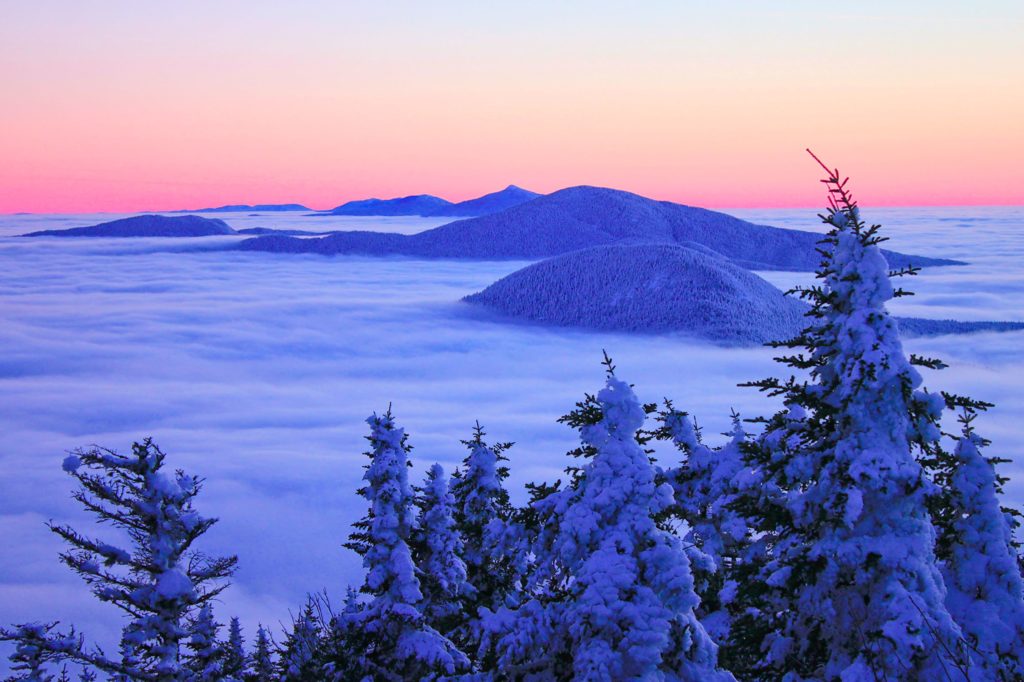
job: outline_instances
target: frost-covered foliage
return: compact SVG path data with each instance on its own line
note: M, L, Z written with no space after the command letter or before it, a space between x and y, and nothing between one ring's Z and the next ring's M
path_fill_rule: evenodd
M509 537L516 534L510 527L512 508L503 482L508 476L505 452L511 444L501 443L491 446L484 441L485 432L477 423L472 439L463 442L469 451L463 462L462 470L456 472L451 484L455 507L454 516L463 544L463 555L472 596L466 601L468 618L474 617L479 608L493 608L501 605L512 588L516 573L514 558L506 549Z
M241 625L238 617L232 617L229 624L229 632L227 641L224 647L222 670L225 679L239 681L244 678L248 662L248 657L245 648Z
M602 415L600 422L582 427L582 441L594 451L573 486L546 498L558 527L550 546L551 558L572 578L564 586L564 594L558 600L533 599L515 612L503 609L492 619L489 630L500 639L499 670L507 666L526 670L537 679L577 679L600 680L637 679L699 680L732 679L716 667L717 648L693 613L699 602L681 538L659 527L654 518L674 504L671 486L656 483L656 473L647 453L636 440L636 433L643 425L646 413L629 386L610 373L605 388L596 396Z
M51 651L113 674L123 674L132 679L178 680L188 678L179 647L188 634L188 619L226 587L224 580L234 572L236 557L210 558L196 551L194 544L217 520L201 517L192 505L203 481L179 471L171 475L163 470L165 455L149 438L133 445L131 456L100 448L75 452L64 459L63 467L80 485L73 497L99 519L127 535L131 545L126 548L79 532L67 525L50 524L50 529L72 547L61 555L62 561L83 578L98 599L115 605L130 618L122 634L129 655L117 661L109 659L99 650L86 649L81 639L54 636L44 640Z
M841 182L834 176L829 179L835 201L826 219L831 228L824 241L821 285L803 292L813 305L810 324L800 336L785 344L802 352L781 360L810 373L810 382L766 380L756 385L783 397L794 409L775 415L749 452L748 463L762 478L757 503L746 505L766 553L740 594L751 608L742 628L764 674L797 673L807 679L941 679L964 663L951 654L961 635L944 605L945 591L934 553L934 532L926 507L927 479L914 453L940 437L937 423L944 401L920 390L921 378L904 353L896 327L884 305L894 294L885 260L878 246L877 226L867 228Z
M310 597L301 613L294 618L291 629L287 634L279 652L278 670L280 680L299 682L303 680L320 679L322 676L320 654L322 630L315 600Z
M5 638L15 642L17 646L9 658L13 675L7 678L8 682L24 681L29 682L52 682L54 676L47 673L46 663L57 659L48 643L57 624L27 623L18 626L7 633L11 636Z
M223 661L225 653L224 647L218 639L220 624L215 621L211 604L207 603L202 606L197 615L192 621L189 628L190 634L188 644L190 652L187 663L189 679L198 682L211 682L222 679L227 675L223 670Z
M735 569L749 548L750 534L746 519L733 506L747 480L748 471L744 465L742 448L747 436L738 414L733 413L733 426L727 443L716 450L704 444L695 425L686 413L675 410L669 402L661 416L664 426L655 436L671 439L683 455L683 462L677 467L666 471L666 478L673 486L675 502L670 514L682 522L685 533L683 537L702 603L697 611L706 629L716 642L727 642L730 634L731 610L743 607L734 601L737 587Z
M332 254L353 253L372 255L399 254L431 258L510 259L535 260L593 247L620 244L641 244L694 245L715 252L745 269L812 271L818 260L816 249L818 233L756 225L722 213L666 202L656 201L626 192L604 188L581 186L564 189L494 214L455 222L412 235L369 232L341 232L317 239L304 239L275 235L246 240L237 247L246 250ZM895 268L910 263L911 257L886 251L886 256ZM914 256L917 265L943 265L957 262Z
M412 542L414 561L420 573L420 581L423 598L419 608L428 621L441 632L447 635L463 620L463 601L472 598L473 590L468 582L466 565L462 558L463 542L454 519L455 500L449 488L449 480L440 464L433 464L428 471L426 479L416 498L419 515Z
M367 420L370 426L371 461L364 476L366 485L360 492L370 505L369 513L358 525L349 546L362 553L366 576L362 591L371 597L367 606L355 615L369 647L362 654L369 668L366 673L376 679L424 679L434 675L449 675L468 670L469 662L465 655L427 622L418 606L423 598L409 545L414 522L413 492L408 482L406 437L403 429L396 427L389 410L384 416L373 415Z
M962 629L977 662L985 670L978 678L1007 680L1024 678L1024 589L1009 520L998 500L996 474L992 463L982 455L980 449L986 442L971 428L972 415L964 415L963 432L957 444L955 454L958 463L950 484L954 514L952 523L953 539L943 573L948 591L946 602L950 612Z
M244 679L248 682L269 682L275 678L276 667L274 661L274 646L267 631L262 625L258 625L251 662L251 666Z

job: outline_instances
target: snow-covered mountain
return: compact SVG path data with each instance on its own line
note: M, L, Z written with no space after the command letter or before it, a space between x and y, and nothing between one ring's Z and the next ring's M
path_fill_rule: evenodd
M536 263L506 276L480 292L467 297L466 302L483 305L508 317L551 325L632 332L682 332L692 336L722 342L748 344L786 337L801 326L807 306L789 297L762 278L705 249L665 244L602 246L569 253Z
M213 207L172 211L172 213L221 213L244 212L273 212L296 211L309 211L312 209L300 204L291 203L289 204L268 204L246 205L225 205L217 207Z
M432 214L436 216L473 217L487 215L505 210L541 196L542 195L510 184L505 189L468 200L443 207Z
M565 254L532 264L503 278L478 293L466 297L464 301L484 307L507 318L553 326L644 333L674 332L723 344L746 345L791 338L807 325L808 304L787 295L765 280L698 243L601 246ZM910 335L930 335L1023 329L1024 323L1002 322L967 322L899 318L900 330Z
M819 233L757 225L719 212L650 199L619 190L582 186L564 189L490 215L458 221L409 236L368 232L339 233L320 239L299 240L280 236L262 237L242 242L238 248L249 250L333 254L404 255L429 258L537 260L595 246L617 244L677 244L689 242L707 246L737 264L750 269L812 271L821 259L817 250ZM891 267L901 267L912 263L921 266L957 264L956 261L885 252Z
M423 194L389 199L373 198L348 202L320 215L378 216L395 216L430 215L443 208L451 205L451 202L436 196Z
M90 226L58 230L46 230L28 233L22 236L31 237L46 236L69 237L196 237L233 234L236 232L222 220L192 215L178 216L151 215L147 214L110 221Z

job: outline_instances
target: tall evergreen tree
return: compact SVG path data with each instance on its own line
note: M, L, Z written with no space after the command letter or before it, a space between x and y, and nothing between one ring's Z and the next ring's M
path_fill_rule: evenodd
M413 493L408 481L408 445L404 430L395 426L390 410L386 415L369 417L371 451L367 453L371 460L364 477L367 485L359 491L371 505L367 516L357 524L348 546L362 554L366 575L362 591L371 597L369 603L356 616L369 644L363 654L371 678L383 680L421 679L464 672L469 668L469 660L453 643L430 626L418 607L422 596L409 544L414 521Z
M747 448L747 463L760 478L756 500L736 503L752 518L764 554L739 595L749 607L736 635L745 642L762 677L773 678L788 674L817 679L944 679L965 665L954 653L961 634L944 605L944 589L934 553L934 532L926 508L927 480L915 456L939 439L938 419L944 406L941 397L920 391L921 377L903 351L896 325L884 306L895 294L879 244L878 226L867 227L838 173L827 169L831 203L824 220L830 228L823 240L820 284L800 292L812 303L809 326L795 339L778 345L799 350L778 360L795 369L809 371L809 381L769 379L753 384L774 395L782 395L789 408L772 418L755 444Z
M499 633L500 669L515 669L528 679L574 679L597 680L633 679L730 680L732 676L717 669L716 648L693 613L698 604L687 554L679 537L660 527L655 519L673 504L672 487L656 482L656 470L636 436L645 422L645 410L629 386L609 371L606 386L595 398L602 418L581 428L582 441L592 454L581 468L574 485L544 498L557 522L549 547L552 555L541 560L560 564L570 578L560 586L565 593L556 599L533 598L516 611L498 611L491 622L491 633Z
M243 680L248 664L248 657L246 653L240 621L238 617L232 617L229 624L229 633L224 652L222 669L225 679L232 680Z
M429 623L446 636L463 621L463 602L471 597L472 589L467 580L466 565L462 558L463 543L454 521L454 498L449 488L449 481L441 465L435 463L428 471L424 484L418 491L415 502L419 512L412 544L414 562L420 572L420 586L424 597L419 607Z
M100 520L125 533L132 544L127 549L81 533L68 526L51 524L49 528L71 546L60 558L88 584L97 598L116 606L130 618L122 636L130 655L117 660L107 658L99 649L87 649L80 637L48 636L42 643L48 650L116 676L165 681L185 679L188 674L182 664L180 645L188 633L188 618L228 586L224 581L234 572L236 557L210 558L194 550L194 543L216 523L216 519L200 517L192 505L202 486L202 481L181 471L171 474L162 471L166 456L150 439L133 445L131 456L100 448L76 451L64 460L64 468L80 485L73 497Z

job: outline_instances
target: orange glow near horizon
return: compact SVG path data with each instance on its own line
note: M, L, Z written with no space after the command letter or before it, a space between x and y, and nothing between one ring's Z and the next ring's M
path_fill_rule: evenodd
M111 2L100 12L82 2L11 3L0 31L0 213L168 210L234 203L302 203L321 210L351 199L429 193L457 201L516 184L542 193L577 184L611 186L656 198L712 207L819 206L822 199L817 167L802 151L808 146L855 179L857 194L865 205L967 205L1024 204L1020 159L1024 156L1024 48L1018 38L1024 11L1018 2L992 2L986 16L952 2L907 2L898 12L873 1L848 15L808 2L787 3L787 8L655 2L634 8L614 3L524 3L503 11L467 3L388 3L388 9L353 3L151 3Z

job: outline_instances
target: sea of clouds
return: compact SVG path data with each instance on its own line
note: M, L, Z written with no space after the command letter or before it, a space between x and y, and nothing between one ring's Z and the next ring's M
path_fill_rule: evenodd
M56 558L62 544L43 526L49 518L91 531L91 522L69 497L73 482L59 467L66 450L97 444L127 452L132 441L150 435L169 455L169 464L207 478L199 509L222 520L207 536L204 551L239 554L241 570L217 609L220 620L239 614L251 635L258 621L277 629L310 591L325 589L336 598L360 578L359 559L340 545L366 506L355 494L363 471L367 415L389 407L410 435L415 479L435 460L450 471L466 452L460 443L478 419L493 439L512 442L510 488L519 503L524 482L558 479L575 434L554 420L602 383L601 352L606 349L643 401L668 398L697 417L708 441L719 442L733 407L746 416L769 414L778 404L736 384L782 371L766 348L721 348L673 337L581 332L506 323L458 301L525 263L432 261L218 251L237 238L169 239L23 239L11 236L34 230L86 225L121 216L0 216L0 538L0 623L56 619L74 623L93 640L116 643L120 618L112 608L98 604ZM967 260L968 266L931 269L904 283L919 294L893 303L899 315L970 320L1024 320L1024 208L871 209L866 216L884 224L893 250ZM993 443L988 453L1011 458L1008 500L1024 506L1024 331L907 340L908 351L943 357L952 367L925 376L928 387L969 394L998 404L977 426ZM372 229L410 233L436 226L444 219L308 218L299 214L215 215L237 228ZM754 222L818 230L814 211L745 210L732 213ZM778 272L763 275L781 288L810 281L810 275Z

